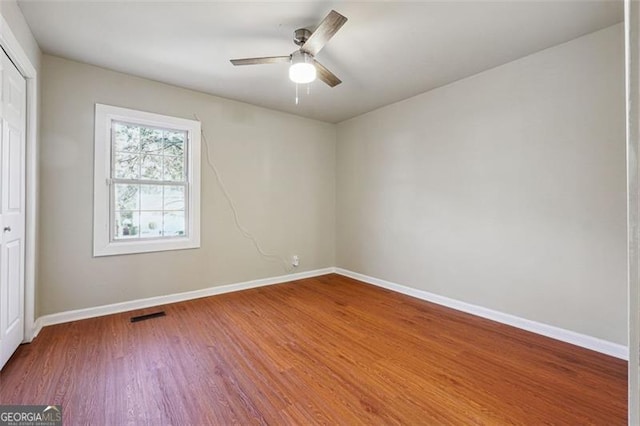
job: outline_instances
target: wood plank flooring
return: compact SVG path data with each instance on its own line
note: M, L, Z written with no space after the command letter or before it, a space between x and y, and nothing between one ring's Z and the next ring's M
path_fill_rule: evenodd
M156 308L46 327L31 344L21 346L0 374L0 404L62 404L65 424L123 425L128 424L349 424L582 424L621 425L626 423L627 397L627 362L331 274L321 277L163 306L167 316L130 324L130 316L154 312Z

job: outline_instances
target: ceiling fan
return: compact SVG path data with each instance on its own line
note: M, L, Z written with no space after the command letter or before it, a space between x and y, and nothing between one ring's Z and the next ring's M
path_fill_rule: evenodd
M331 87L341 84L341 80L314 58L324 46L346 22L347 18L332 9L313 33L307 29L301 28L294 31L294 43L301 47L290 55L284 56L262 57L238 59L232 59L231 63L236 66L245 65L283 63L290 63L289 74L290 79L296 83L304 84L314 81L316 77Z

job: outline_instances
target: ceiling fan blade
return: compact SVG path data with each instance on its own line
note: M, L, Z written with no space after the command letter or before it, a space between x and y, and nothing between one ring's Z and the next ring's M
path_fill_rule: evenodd
M230 61L233 65L237 66L242 65L268 64L277 63L290 63L290 55L287 56L262 57L256 58L232 59Z
M347 20L347 18L332 9L331 11L325 18L302 46L300 49L315 56L336 33L344 24Z
M314 60L314 64L316 68L317 74L318 79L319 79L331 87L334 87L341 83L341 80L325 67L321 64L318 61Z

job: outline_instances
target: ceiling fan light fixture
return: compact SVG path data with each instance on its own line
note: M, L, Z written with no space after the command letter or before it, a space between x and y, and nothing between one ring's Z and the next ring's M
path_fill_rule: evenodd
M304 84L313 82L317 76L316 66L313 63L313 58L305 52L299 51L293 53L291 59L291 65L289 69L289 78L294 82L300 84Z

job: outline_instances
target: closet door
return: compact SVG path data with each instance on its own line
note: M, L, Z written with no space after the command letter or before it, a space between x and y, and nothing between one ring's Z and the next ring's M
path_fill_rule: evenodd
M26 103L26 81L9 59L4 51L0 50L1 82L0 124L1 128L0 139L0 310L0 370L23 340L24 334L24 269L25 247L25 186L26 166L25 157Z

